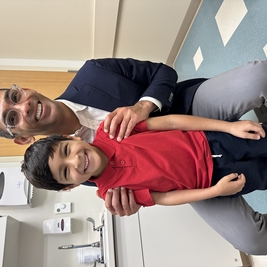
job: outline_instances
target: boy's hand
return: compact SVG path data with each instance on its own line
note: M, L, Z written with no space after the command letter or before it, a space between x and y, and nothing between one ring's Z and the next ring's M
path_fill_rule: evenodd
M229 133L237 137L248 139L258 140L262 137L265 137L265 132L260 123L254 121L244 120L239 120L241 121L232 122L229 130Z
M108 210L114 215L125 216L129 216L134 214L139 210L141 206L135 202L133 190L128 190L122 187L122 188L109 189L107 193L106 194L105 205ZM98 197L99 196L98 189L96 193Z
M233 195L241 191L243 188L245 184L246 180L244 174L242 174L238 175L237 173L233 173L225 176L220 180L218 182L215 186L217 188L218 192L218 196L224 196ZM235 180L233 182L233 179L237 179Z

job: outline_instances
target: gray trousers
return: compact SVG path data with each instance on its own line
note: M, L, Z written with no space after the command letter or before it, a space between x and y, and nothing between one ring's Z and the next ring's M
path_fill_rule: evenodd
M192 109L194 115L218 119L239 119L244 113L262 105L265 101L267 97L267 61L256 61L247 63L247 64L216 76L206 81L198 88L194 97ZM253 210L248 204L242 196L234 198L216 198L194 203L191 204L197 213L217 232L237 249L251 255L267 255L267 214L261 214Z

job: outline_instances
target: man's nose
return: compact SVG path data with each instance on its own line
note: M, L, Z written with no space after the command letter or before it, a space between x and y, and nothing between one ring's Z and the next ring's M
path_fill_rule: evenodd
M21 113L24 117L27 117L29 114L30 109L30 105L28 101L25 101L25 102L17 104L14 105L14 109L15 109Z

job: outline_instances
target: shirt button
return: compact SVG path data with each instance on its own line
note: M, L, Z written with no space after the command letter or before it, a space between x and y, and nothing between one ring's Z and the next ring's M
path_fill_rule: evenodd
M110 164L111 165L113 166L114 165L114 161L111 161Z
M122 160L120 161L121 165L124 165L126 163L124 162L126 161Z

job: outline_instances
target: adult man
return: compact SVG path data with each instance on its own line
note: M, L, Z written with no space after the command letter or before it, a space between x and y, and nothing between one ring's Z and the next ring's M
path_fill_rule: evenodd
M105 128L113 139L118 124L122 123L118 139L126 138L135 124L149 116L163 115L170 113L185 113L223 119L238 118L247 111L264 104L267 93L267 62L256 61L217 76L208 80L202 79L197 79L186 81L176 84L177 76L174 70L163 64L137 61L132 59L102 59L87 61L77 74L64 93L55 102L31 90L14 89L0 92L0 111L2 115L0 126L2 133L5 137L13 138L16 143L20 144L32 142L35 135L66 134L75 134L90 142L99 122L105 119ZM239 197L234 199L214 199L196 203L192 205L204 220L238 249L250 254L267 254L267 248L266 244L267 236L266 215L260 215L250 208L243 198ZM135 202L132 193L128 195L126 190L117 189L108 193L106 199L106 205L112 213L132 215L140 208Z

